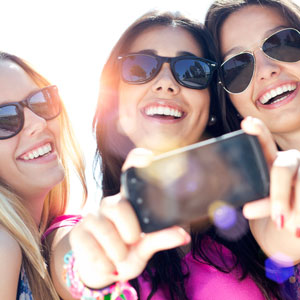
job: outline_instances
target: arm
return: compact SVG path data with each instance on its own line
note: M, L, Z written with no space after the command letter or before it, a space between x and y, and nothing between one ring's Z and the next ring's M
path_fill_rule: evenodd
M18 283L21 265L22 263L22 256L21 249L17 241L11 236L9 232L0 225L0 299L12 300L16 299Z
M141 274L152 255L158 251L177 247L186 244L190 241L189 235L182 229L176 226L150 234L145 234L141 233L139 224L133 209L127 200L122 198L121 193L113 196L102 199L100 208L95 214L91 214L83 218L81 222L74 226L70 232L67 232L68 229L59 229L53 234L51 247L52 251L50 268L53 281L58 292L64 300L73 300L62 278L63 268L63 257L71 248L75 255L80 278L88 286L92 288L100 288L108 286L118 281L126 281L130 279L135 278ZM141 159L141 154L138 152L138 160L134 154L131 155L132 161L136 162ZM127 160L126 166L132 166Z
M245 119L241 124L243 129L250 134L254 134L258 135L268 162L270 167L270 197L265 199L246 204L243 210L244 214L250 221L250 228L253 235L265 254L273 258L278 262L287 265L296 264L300 262L300 238L299 234L300 222L300 176L298 176L300 163L300 152L296 150L277 152L275 144L270 133L263 123L256 119Z

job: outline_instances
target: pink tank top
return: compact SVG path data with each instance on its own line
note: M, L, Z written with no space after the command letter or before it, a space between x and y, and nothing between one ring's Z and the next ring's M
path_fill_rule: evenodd
M260 290L254 282L249 276L242 280L239 280L241 272L239 266L229 273L224 273L211 266L207 265L204 261L194 259L191 253L188 253L183 259L183 268L185 264L188 266L190 275L185 281L185 285L187 296L189 300L223 300L227 299L234 300L265 300L265 298ZM151 286L145 275L142 275L138 278L140 286L140 300L146 300L151 291ZM233 259L230 251L226 248L220 245L225 263L228 266L233 265ZM159 289L150 300L165 300L170 299L170 297L165 289Z

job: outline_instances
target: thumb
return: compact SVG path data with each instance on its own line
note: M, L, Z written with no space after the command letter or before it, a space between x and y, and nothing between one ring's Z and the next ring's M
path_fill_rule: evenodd
M271 133L264 123L260 120L259 119L248 116L241 122L241 126L244 131L249 134L257 136L262 147L264 154L265 157L269 166L271 166L276 157L277 153L277 147L271 134Z
M152 151L142 148L136 148L132 150L131 150L128 155L122 167L122 171L124 172L126 170L131 167L140 167L140 168L148 166L152 161L154 157L154 155L152 152Z

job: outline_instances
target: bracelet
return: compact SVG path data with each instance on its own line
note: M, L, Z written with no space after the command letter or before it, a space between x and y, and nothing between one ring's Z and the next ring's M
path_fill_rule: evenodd
M78 271L76 267L74 254L72 250L65 254L64 259L64 265L63 278L72 296L72 297L84 300L137 300L137 294L134 288L130 286L128 282L118 282L115 284L105 288L101 289L92 289L86 286L80 279Z

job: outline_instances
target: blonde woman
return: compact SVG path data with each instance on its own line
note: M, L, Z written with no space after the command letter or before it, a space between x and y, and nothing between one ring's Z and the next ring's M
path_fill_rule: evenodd
M74 140L65 109L59 97L57 87L52 85L20 58L6 53L0 53L0 198L0 299L59 299L48 274L45 258L47 254L47 245L42 249L40 240L44 231L57 216L64 214L68 203L69 181L67 161L72 161L86 192L83 165L78 148Z

